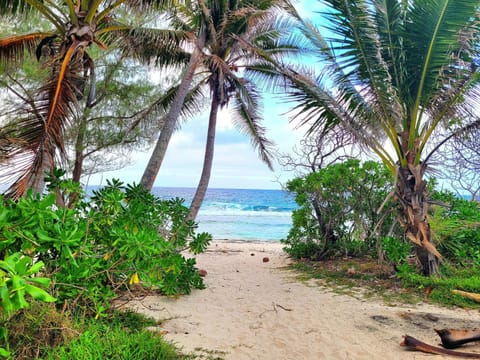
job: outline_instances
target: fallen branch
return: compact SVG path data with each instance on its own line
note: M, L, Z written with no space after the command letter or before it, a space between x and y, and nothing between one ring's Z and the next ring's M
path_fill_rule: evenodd
M284 310L285 311L293 311L293 309L287 308L283 306L278 304L274 304L275 307L278 307Z
M460 352L446 349L430 345L423 342L408 335L405 335L400 345L408 347L418 351L421 351L427 353L452 356L473 359L480 359L480 354Z
M442 345L446 348L451 349L456 348L464 344L471 342L480 340L480 329L468 329L464 330L448 329L443 329L439 330L435 329L435 330L440 337L442 342Z
M480 303L480 294L476 293L473 293L460 290L452 290L452 293L455 294L459 295L466 298Z

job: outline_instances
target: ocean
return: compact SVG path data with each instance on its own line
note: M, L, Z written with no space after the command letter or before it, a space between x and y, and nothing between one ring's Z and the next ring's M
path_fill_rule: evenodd
M292 194L281 190L237 189L208 189L206 196L196 220L198 224L198 232L208 232L216 239L233 239L269 241L278 241L286 237L291 227L291 213L297 207ZM177 197L185 199L185 203L188 207L195 192L195 188L172 188L154 187L152 193L163 200Z

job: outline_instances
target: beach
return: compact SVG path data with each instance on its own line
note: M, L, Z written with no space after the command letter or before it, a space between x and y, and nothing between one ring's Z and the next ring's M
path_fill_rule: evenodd
M366 299L361 296L339 295L316 280L302 281L287 266L291 261L282 250L283 245L278 242L232 241L217 240L212 242L206 252L197 256L197 267L206 271L205 282L207 287L203 290L194 290L191 295L172 298L161 296L149 296L131 301L128 306L159 321L159 326L155 330L161 332L167 340L172 341L186 353L196 353L200 359L206 356L230 360L253 359L339 359L366 360L448 358L441 356L409 351L399 345L403 335L407 334L433 345L438 345L439 339L433 329L452 328L480 328L480 315L479 310L448 309L424 303L413 305L387 305L378 299ZM480 352L480 345L466 345L461 351Z

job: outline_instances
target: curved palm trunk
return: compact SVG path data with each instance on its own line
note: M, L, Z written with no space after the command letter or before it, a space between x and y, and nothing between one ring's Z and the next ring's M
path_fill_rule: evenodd
M175 129L177 121L180 115L184 102L189 90L195 74L195 72L202 59L202 52L205 42L205 35L202 35L195 47L186 70L172 104L165 118L164 123L154 150L146 167L140 182L147 190L151 190L165 156L169 142Z
M427 184L423 177L425 171L423 164L417 165L410 165L406 168L402 168L398 169L396 191L402 210L403 219L399 219L405 230L407 236L415 245L417 257L421 265L423 274L427 276L438 273L440 255L433 244L431 238L430 227L427 218L428 205L426 188Z
M209 182L213 163L215 140L217 118L219 106L219 99L215 91L212 96L212 100L209 118L209 122L206 145L202 173L194 196L192 200L186 220L195 220L196 217L205 197Z

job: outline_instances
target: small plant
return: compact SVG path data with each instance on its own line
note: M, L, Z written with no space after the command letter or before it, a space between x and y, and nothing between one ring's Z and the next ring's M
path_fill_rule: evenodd
M42 269L44 265L41 261L34 263L30 257L24 256L19 253L15 253L0 261L0 306L2 317L2 322L0 328L0 336L7 348L0 346L0 356L5 357L11 356L8 347L8 333L6 324L11 318L17 312L30 306L28 299L30 297L36 300L46 302L53 302L57 300L41 288L47 288L50 283L50 279L45 277L36 277L37 273Z

